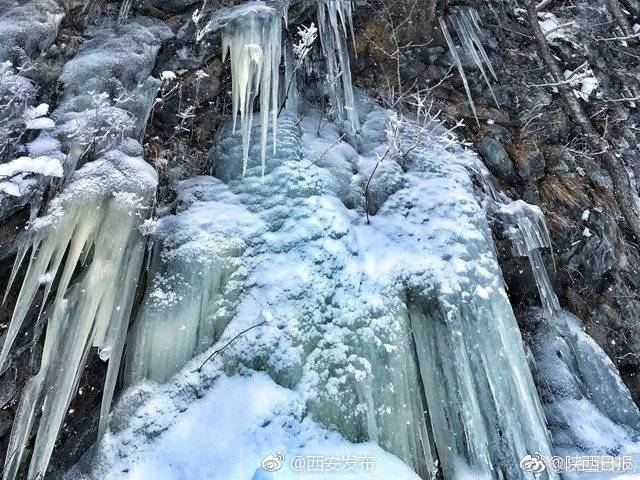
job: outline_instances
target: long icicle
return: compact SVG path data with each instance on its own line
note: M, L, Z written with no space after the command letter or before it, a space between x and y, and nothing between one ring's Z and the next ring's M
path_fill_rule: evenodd
M59 277L56 294L51 304L39 372L28 383L22 395L11 434L3 474L3 480L15 480L34 424L39 417L28 478L43 478L58 434L82 373L86 359L92 347L97 347L101 359L110 361L105 382L99 432L104 433L108 410L111 402L128 322L143 258L145 241L139 227L151 211L157 180L156 172L140 158L128 157L115 150L102 160L89 163L76 172L74 179L51 204L46 215L34 222L31 240L17 258L24 259L26 250L31 249L26 272L0 356L0 368L7 362L11 347L44 280L44 305L54 278ZM20 259L14 266L14 274L20 267ZM77 274L78 267L83 265L83 269Z
M243 174L245 176L248 164L251 132L253 121L253 108L256 97L260 95L261 145L262 176L266 169L266 157L267 139L270 116L273 136L273 147L275 151L276 138L279 85L279 69L281 58L281 39L282 19L280 11L261 5L226 25L223 31L223 61L230 57L232 85L233 119L234 131L237 125L237 116L240 115L241 133L243 140Z
M340 0L318 0L317 7L317 15L321 42L327 67L328 79L331 99L339 119L343 119L345 114L354 132L360 128L359 120L355 105L347 43L347 38L349 31L353 38L355 49L355 38L353 34L352 9L350 1Z
M470 105L470 107L477 122L479 122L475 105L466 76L464 69L461 62L455 45L448 29L445 19L439 18L440 27L444 36L455 64L462 79L465 91L467 95Z

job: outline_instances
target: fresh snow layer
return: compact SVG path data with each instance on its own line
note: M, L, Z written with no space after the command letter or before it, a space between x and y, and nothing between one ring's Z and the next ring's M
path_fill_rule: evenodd
M278 386L266 373L255 373L247 376L221 376L205 397L189 406L157 439L136 448L130 456L120 459L113 457L111 468L101 473L100 480L174 480L287 479L328 479L340 477L339 472L296 472L290 465L295 456L319 456L362 459L371 459L373 471L354 470L347 477L353 480L377 479L418 480L418 476L402 462L373 443L352 444L339 435L324 428L308 418L300 422L289 413L303 409L299 396L292 390ZM262 471L261 462L266 456L279 452L286 452L282 468L272 474ZM119 437L108 437L104 443L117 445ZM159 414L163 405L156 405ZM154 408L153 403L146 408Z

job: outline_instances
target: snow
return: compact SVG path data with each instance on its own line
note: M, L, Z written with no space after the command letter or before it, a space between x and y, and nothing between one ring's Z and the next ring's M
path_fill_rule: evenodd
M281 479L329 479L341 474L337 471L297 473L290 464L295 456L318 456L334 458L370 458L374 467L371 472L356 469L347 476L354 480L393 479L404 480L418 480L418 476L399 460L373 443L353 445L342 437L307 419L300 421L291 413L303 409L298 393L278 385L265 373L248 373L242 376L221 376L203 399L194 403L182 414L155 440L137 450L134 456L123 459L101 474L101 480L176 480L180 479L199 480L219 480L256 478ZM286 452L282 468L270 474L262 470L260 466L264 458L277 452ZM106 441L118 447L116 438L107 436ZM211 423L212 417L219 420Z
M569 35L575 27L575 25L571 23L562 22L557 16L550 12L541 12L537 15L543 20L539 20L540 26L546 38L551 44L555 44L560 40L568 40Z
M8 181L3 181L1 182L0 183L0 192L2 192L8 195L12 196L19 197L21 194L19 186L15 183Z
M25 125L25 129L38 130L45 130L54 128L56 124L52 119L43 117L41 118L37 118L27 121Z
M23 172L28 173L35 173L47 176L58 177L63 177L63 172L62 165L58 159L46 156L39 156L34 158L28 157L20 157L0 165L0 177L11 177Z
M177 78L176 74L172 71L162 71L160 76L161 80L169 82L171 81L175 81Z
M590 216L590 210L586 209L587 210L584 210L581 216L581 220L585 222L588 221L588 220Z
M24 116L26 120L31 120L46 116L49 112L49 105L45 103L42 103L37 106L28 108L25 112Z

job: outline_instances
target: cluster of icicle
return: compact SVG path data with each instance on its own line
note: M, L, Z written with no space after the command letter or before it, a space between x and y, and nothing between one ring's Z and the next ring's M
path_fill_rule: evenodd
M275 152L275 135L280 107L279 100L279 70L282 54L281 34L283 13L277 9L261 3L242 5L244 12L226 23L223 28L223 62L229 55L231 67L234 129L236 130L238 115L240 120L240 129L243 140L243 176L246 172L248 162L254 103L258 97L261 123L261 151L262 169L264 175L269 123L273 134L273 147ZM354 132L359 129L359 121L355 107L347 43L349 32L353 38L351 1L341 0L317 0L317 10L320 36L326 64L328 89L334 109L340 120L348 120Z
M510 227L505 231L512 243L514 255L528 257L539 293L544 312L548 315L552 315L560 310L560 305L552 285L541 254L541 249L551 249L551 243L548 231L545 223L543 214L539 207L529 204L521 200L517 200L502 206L499 211L509 218Z
M222 35L223 43L223 61L230 56L232 84L233 119L235 131L238 113L240 117L240 128L243 140L243 176L246 172L249 154L250 136L253 120L253 108L255 99L259 94L260 100L261 136L261 153L263 174L264 176L268 131L270 118L273 137L273 146L275 150L275 138L279 105L279 69L281 57L281 41L282 17L280 12L267 6L258 4L244 15L228 23L224 28Z
M460 43L460 47L465 55L471 58L481 73L491 93L496 104L499 109L499 105L494 93L490 80L485 69L485 65L495 80L497 80L497 76L480 38L481 32L479 15L475 9L471 8L462 8L454 10L448 17L448 23L446 18L439 18L440 26L450 51L451 55L460 75L474 115L477 120L477 113L475 105L461 59L456 45L453 39L447 23L451 24L457 36Z
M321 40L324 56L326 62L327 80L330 96L337 115L341 121L345 118L349 121L354 132L359 129L359 121L355 106L347 44L348 31L354 40L351 2L343 0L318 0L317 4L318 10L317 15Z
M496 188L490 175L483 165L475 165L471 167L475 178L479 181L487 197L489 210L492 217L496 217L505 225L504 232L507 237L512 243L512 251L514 255L528 258L534 277L539 294L544 314L549 317L561 310L560 303L554 290L542 256L542 250L549 250L553 259L552 247L550 238L542 210L538 207L521 200L513 200Z
M46 215L34 222L30 240L18 253L10 279L8 291L29 251L28 265L0 357L0 368L5 366L13 343L35 301L40 303L40 315L48 318L40 370L25 386L14 422L4 467L3 480L17 479L19 468L35 422L39 419L28 475L28 479L43 478L67 410L76 390L90 349L97 346L101 360L109 361L102 402L99 435L104 431L117 377L136 287L144 255L145 239L139 228L151 212L157 180L155 171L140 158L128 157L118 151L113 151L102 159L88 164L76 172L74 179L51 204ZM46 303L55 280L57 285L53 302ZM45 290L41 299L38 294L42 286Z

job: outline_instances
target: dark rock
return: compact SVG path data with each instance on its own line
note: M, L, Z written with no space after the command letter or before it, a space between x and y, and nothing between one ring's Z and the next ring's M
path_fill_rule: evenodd
M522 164L518 170L518 173L521 178L525 180L535 181L541 179L544 175L546 166L544 156L539 150L532 150L524 153L522 160Z
M144 0L143 4L148 4L159 9L172 12L181 12L194 5L199 2L197 0Z
M589 218L584 222L585 228L582 234L582 240L575 254L571 256L567 266L572 274L572 283L580 290L596 289L602 285L603 277L610 272L616 263L616 257L614 243L614 220L606 213L595 210L590 212Z
M515 177L515 171L512 162L503 145L493 138L484 138L477 144L477 148L486 165L491 172L503 181L513 181Z

